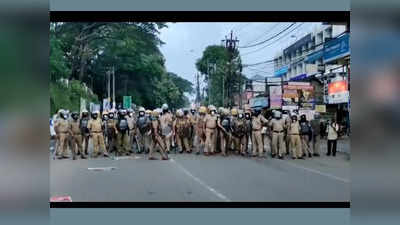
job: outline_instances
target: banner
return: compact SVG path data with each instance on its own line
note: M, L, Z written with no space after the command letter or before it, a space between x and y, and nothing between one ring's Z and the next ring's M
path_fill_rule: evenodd
M309 110L313 109L314 103L314 88L307 82L290 82L289 85L284 85L283 88L283 92L282 105L285 106L299 106L299 109L309 109Z
M315 105L315 111L321 113L326 113L326 105Z
M110 102L108 98L104 98L106 99L103 99L103 111L110 110L111 108Z
M84 98L80 98L80 112L81 114L83 110L86 110L86 100Z
M349 37L348 33L338 38L335 38L329 41L324 43L324 47L323 60L324 64L328 63L340 58L350 55Z
M344 103L348 103L349 99L349 95L348 86L347 80L342 80L338 81L332 82L328 84L328 104L335 104Z
M270 95L270 108L273 109L280 109L282 106L282 87L280 86L271 86L269 87Z
M131 108L131 104L132 100L131 101L131 96L123 96L123 108L126 109Z

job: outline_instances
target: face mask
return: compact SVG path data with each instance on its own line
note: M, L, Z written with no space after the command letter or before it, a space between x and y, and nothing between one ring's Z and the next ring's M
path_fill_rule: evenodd
M73 118L74 120L78 120L79 117L76 115L74 115Z
M194 114L195 114L195 110L191 110L191 113Z
M113 117L113 114L109 114L108 117L111 119L113 119L114 115Z
M140 116L144 116L144 112L140 112L139 115Z
M247 119L251 117L249 116L251 115L247 114L245 116Z
M240 113L238 117L241 119L243 118L243 115L241 114Z
M215 115L215 111L211 111L211 115Z
M93 119L97 119L97 115L93 115L93 117L92 115Z

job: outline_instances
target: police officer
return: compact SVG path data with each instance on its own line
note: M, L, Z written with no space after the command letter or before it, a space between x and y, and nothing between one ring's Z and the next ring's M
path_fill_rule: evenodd
M134 113L133 109L130 109L130 107L127 111L127 115L125 116L128 122L129 132L129 147L130 147L129 151L130 153L134 153L133 148L135 142L136 128L136 120L134 117Z
M102 124L103 136L106 148L106 150L108 149L107 146L108 146L107 137L108 128L107 127L107 121L109 120L108 113L107 111L103 111L102 116Z
M313 149L312 147L313 152L313 156L320 156L320 144L321 126L320 115L318 112L314 114L314 118L311 122L312 132L312 143Z
M278 154L279 159L283 159L284 156L286 152L285 149L284 137L285 121L282 117L282 115L280 111L275 111L274 113L274 117L269 123L270 128L272 133L272 157L275 157L276 154Z
M257 152L258 152L258 156L261 157L263 156L263 145L262 136L261 132L263 125L268 123L268 121L262 114L261 116L261 111L260 109L256 109L255 108L254 113L252 120L252 147L253 151L252 155L253 157L257 156Z
M288 130L288 135L290 138L290 147L292 154L292 159L304 159L302 151L302 145L300 135L300 126L298 121L297 120L297 115L293 115L291 117L291 121L288 123L288 127L287 132Z
M73 142L74 148L77 148L77 152L80 155L82 159L86 159L86 157L83 151L82 144L83 140L80 127L79 114L78 112L74 112L71 114L72 120L69 124L69 131ZM76 154L73 154L73 160L76 160Z
M205 124L204 119L207 112L207 111L206 107L202 106L200 106L198 111L199 111L198 115L196 115L195 120L195 136L194 145L196 149L196 155L199 155L202 147L204 148L206 137L204 128Z
M179 153L183 153L185 147L186 152L189 153L191 152L190 143L189 145L190 131L190 127L191 125L188 117L184 115L184 112L180 109L179 108L176 112L176 117L177 117L173 124L173 132L176 138L177 144L179 149L180 149Z
M211 105L208 108L210 113L205 116L204 121L204 128L206 136L205 147L205 155L211 155L215 153L216 136L217 136L216 132L217 124L217 119L216 110L215 106Z
M160 117L160 122L162 138L163 138L166 146L166 151L168 155L170 152L171 144L173 136L172 133L173 119L171 114L169 111L168 106L166 103L162 105L162 114Z
M250 141L251 141L252 135L252 127L251 112L250 108L246 108L245 111L245 124L246 128L245 141L245 150L246 154L251 155L251 151L250 153L248 146Z
M107 131L107 137L108 149L108 153L111 153L115 151L116 149L116 121L114 117L115 113L112 111L111 110L108 114L107 127L106 125Z
M227 152L230 148L231 138L231 131L232 133L231 126L231 119L229 116L229 110L227 109L222 108L220 112L220 116L218 117L217 124L219 132L220 144L221 151L223 156L227 156ZM236 116L237 114L237 109L232 109L234 112Z
M153 151L158 145L160 149L160 153L162 157L162 160L168 160L168 156L166 152L166 147L164 141L161 136L160 124L159 117L159 111L155 110L153 110L151 114L151 136L152 140L151 145L149 152L149 160L153 160L157 158L153 157Z
M138 153L140 153L145 152L148 148L149 150L149 145L145 145L148 143L145 140L145 136L147 136L150 134L146 134L150 132L151 132L150 119L146 114L144 107L139 107L139 111L137 121L136 120L137 128L137 139L139 143L138 144Z
M145 112L145 116L148 118L149 122L149 127L150 129L144 134L145 148L145 152L146 154L150 152L149 151L152 145L152 137L151 120L153 111L148 109Z
M129 128L128 121L126 117L127 114L125 109L120 109L118 112L118 120L116 121L116 125L117 145L117 154L120 155L130 155L130 150L131 150L129 145L130 139L129 132Z
M311 130L311 126L305 115L303 115L305 114L301 115L299 123L300 123L300 131L302 146L303 156L307 156L308 155L311 159L312 155L310 148L310 138L312 135Z
M291 121L291 119L288 111L287 110L283 110L282 113L282 118L284 119L285 123L284 135L284 139L285 145L286 155L289 155L290 153L290 136L288 134L288 126Z
M90 120L89 116L89 112L87 110L83 110L82 113L82 115L80 121L80 125L81 133L83 137L84 143L84 152L87 157L88 155L89 140L90 132L88 128L89 120Z
M192 150L194 146L194 142L196 134L196 128L195 130L196 124L196 110L195 106L192 106L188 115L189 120L190 124L190 134L189 143Z
M89 121L88 126L93 145L93 150L92 157L96 157L102 154L98 152L100 147L101 148L103 152L103 156L108 157L108 154L106 150L103 136L102 127L102 123L99 117L99 111L93 111L91 115L92 119Z
M58 138L58 146L57 150L56 155L58 155L58 159L69 158L66 154L67 138L68 140L69 132L69 125L67 119L67 115L65 111L64 110L60 110L59 112L60 118L56 121L55 128L56 133Z
M232 139L234 143L235 149L236 150L243 156L245 156L246 134L246 121L244 118L244 114L241 110L239 111L235 108L233 108L231 112L233 118L232 119Z

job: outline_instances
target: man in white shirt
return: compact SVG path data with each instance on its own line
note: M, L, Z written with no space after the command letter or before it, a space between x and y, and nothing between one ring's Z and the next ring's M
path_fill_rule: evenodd
M327 150L328 150L326 155L329 156L331 155L335 157L336 156L337 144L338 134L339 128L339 124L336 123L335 119L333 119L327 126Z

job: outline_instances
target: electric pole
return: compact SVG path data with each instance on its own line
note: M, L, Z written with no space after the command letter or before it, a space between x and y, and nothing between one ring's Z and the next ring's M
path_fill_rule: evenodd
M237 44L239 41L236 36L234 40L233 37L233 31L231 31L230 34L230 38L228 39L227 35L224 40L221 41L224 42L225 42L225 47L228 51L229 52L229 56L228 75L227 80L234 80L234 74L232 69L233 63L233 58L235 51L237 48ZM235 84L230 84L230 82L228 82L227 93L228 91L227 95L229 103L228 106L233 106L234 101L233 97L234 97L232 88L234 85Z
M113 65L112 69L113 79L113 105L112 107L114 111L116 106L115 95L115 69Z
M200 87L199 76L199 72L197 72L196 77L196 104L200 103Z

